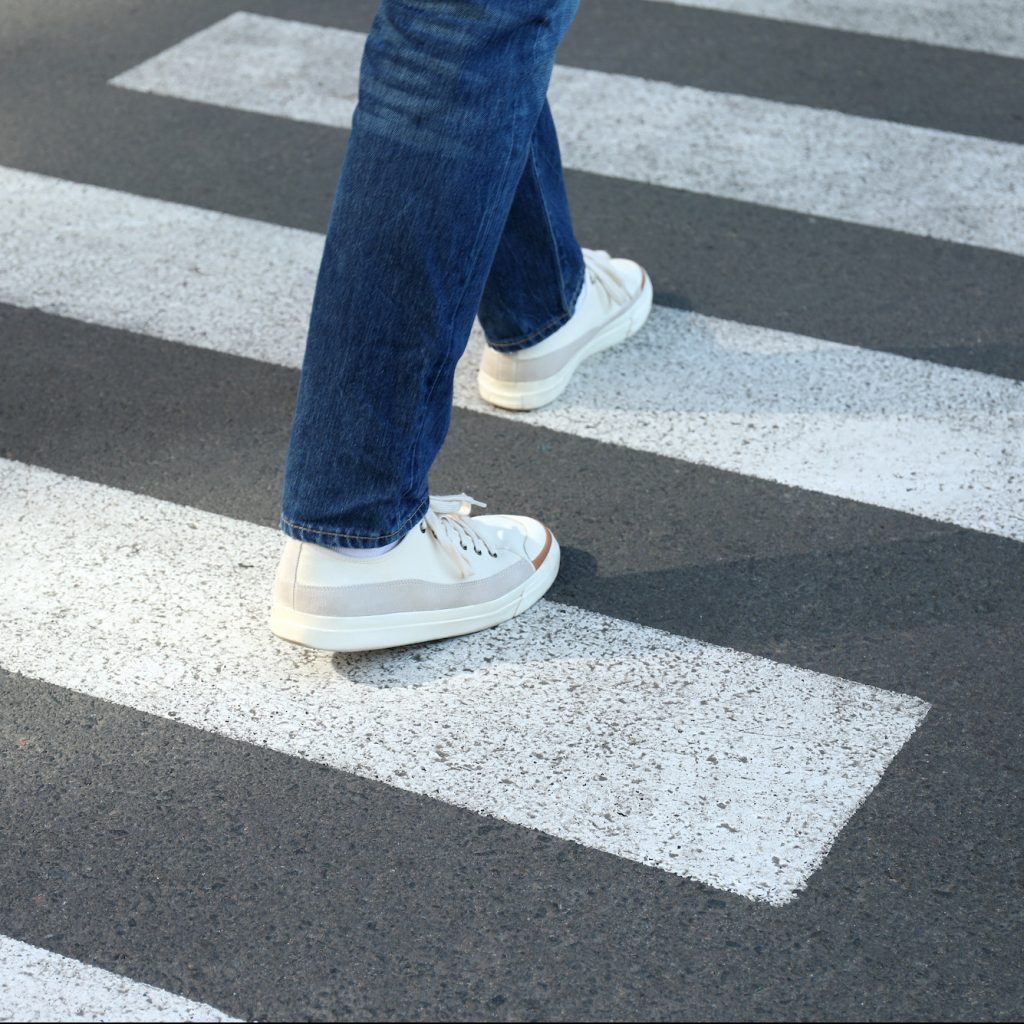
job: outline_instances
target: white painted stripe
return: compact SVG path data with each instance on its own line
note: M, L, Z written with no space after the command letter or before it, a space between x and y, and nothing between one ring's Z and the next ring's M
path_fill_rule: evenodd
M197 1003L162 990L4 936L0 936L0 1021L38 1022L53 1021L157 1022L172 1021L232 1021L236 1020L205 1004Z
M599 174L756 203L831 218L1024 255L1024 146L739 95L712 92L629 76L557 66L549 93L566 165ZM358 33L238 12L112 80L118 86L329 125L349 126L356 99L358 66L365 37Z
M928 711L923 701L545 601L517 620L470 638L395 651L331 657L273 639L267 627L269 587L282 541L276 531L0 459L0 519L6 526L0 554L0 662L5 668L188 724L293 754L779 905L791 899L821 862L837 835Z
M457 373L456 400L462 406L582 436L1024 540L1024 385L1012 380L657 307L647 328L628 343L584 365L566 396L536 413L504 414L481 403L475 390L475 364L482 341L478 331ZM300 364L322 239L311 233L0 168L0 301L294 367Z
M1024 58L1024 4L1019 0L857 0L656 0L678 5L736 13L955 48L985 52L1015 58Z
M300 366L323 238L313 233L0 167L0 301L7 303L289 366Z

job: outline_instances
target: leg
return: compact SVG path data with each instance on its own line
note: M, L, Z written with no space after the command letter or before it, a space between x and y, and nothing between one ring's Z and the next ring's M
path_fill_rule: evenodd
M282 530L294 539L337 548L378 546L400 538L427 512L427 475L450 425L453 370L464 348L531 149L558 45L575 12L578 0L384 0L368 37L361 70L359 102L330 223L315 296L285 477Z
M478 315L489 344L503 351L513 351L538 342L556 332L570 317L585 277L582 252L573 232L556 131L549 106L546 101L532 135L526 163L487 281Z
M531 140L527 162L485 288L479 316L488 344L479 364L478 385L481 398L498 407L514 410L534 410L555 401L566 389L583 360L629 338L643 326L652 307L653 289L645 270L633 260L612 257L605 251L582 250L575 239L564 184L558 141L549 106L545 103Z
M478 384L481 397L495 406L515 410L534 410L550 403L564 393L581 361L627 339L644 325L651 308L653 289L644 269L632 260L612 257L604 251L581 250L574 235L565 188L557 136L549 107L545 102L533 134L526 163L485 287L478 315L488 343L479 365Z

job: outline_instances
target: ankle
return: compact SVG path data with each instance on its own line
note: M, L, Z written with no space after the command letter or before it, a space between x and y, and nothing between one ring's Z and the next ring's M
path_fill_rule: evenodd
M370 548L334 548L347 557L363 559L378 557L387 553L396 547L400 541L395 541L381 546Z

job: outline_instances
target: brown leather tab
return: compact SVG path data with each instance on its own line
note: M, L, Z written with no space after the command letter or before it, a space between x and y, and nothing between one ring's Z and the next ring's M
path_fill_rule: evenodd
M552 544L553 536L550 530L545 526L546 539L545 544L542 550L532 561L535 569L539 569L545 560L550 550Z

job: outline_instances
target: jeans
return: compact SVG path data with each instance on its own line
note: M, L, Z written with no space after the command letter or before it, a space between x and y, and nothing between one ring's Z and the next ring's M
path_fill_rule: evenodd
M370 31L361 65L359 95L317 281L285 474L281 529L293 538L338 548L379 546L401 538L428 510L428 474L450 425L454 371L477 315L490 345L509 351L535 344L557 330L570 316L584 280L583 257L572 228L555 129L546 96L557 47L575 14L578 0L383 0Z

